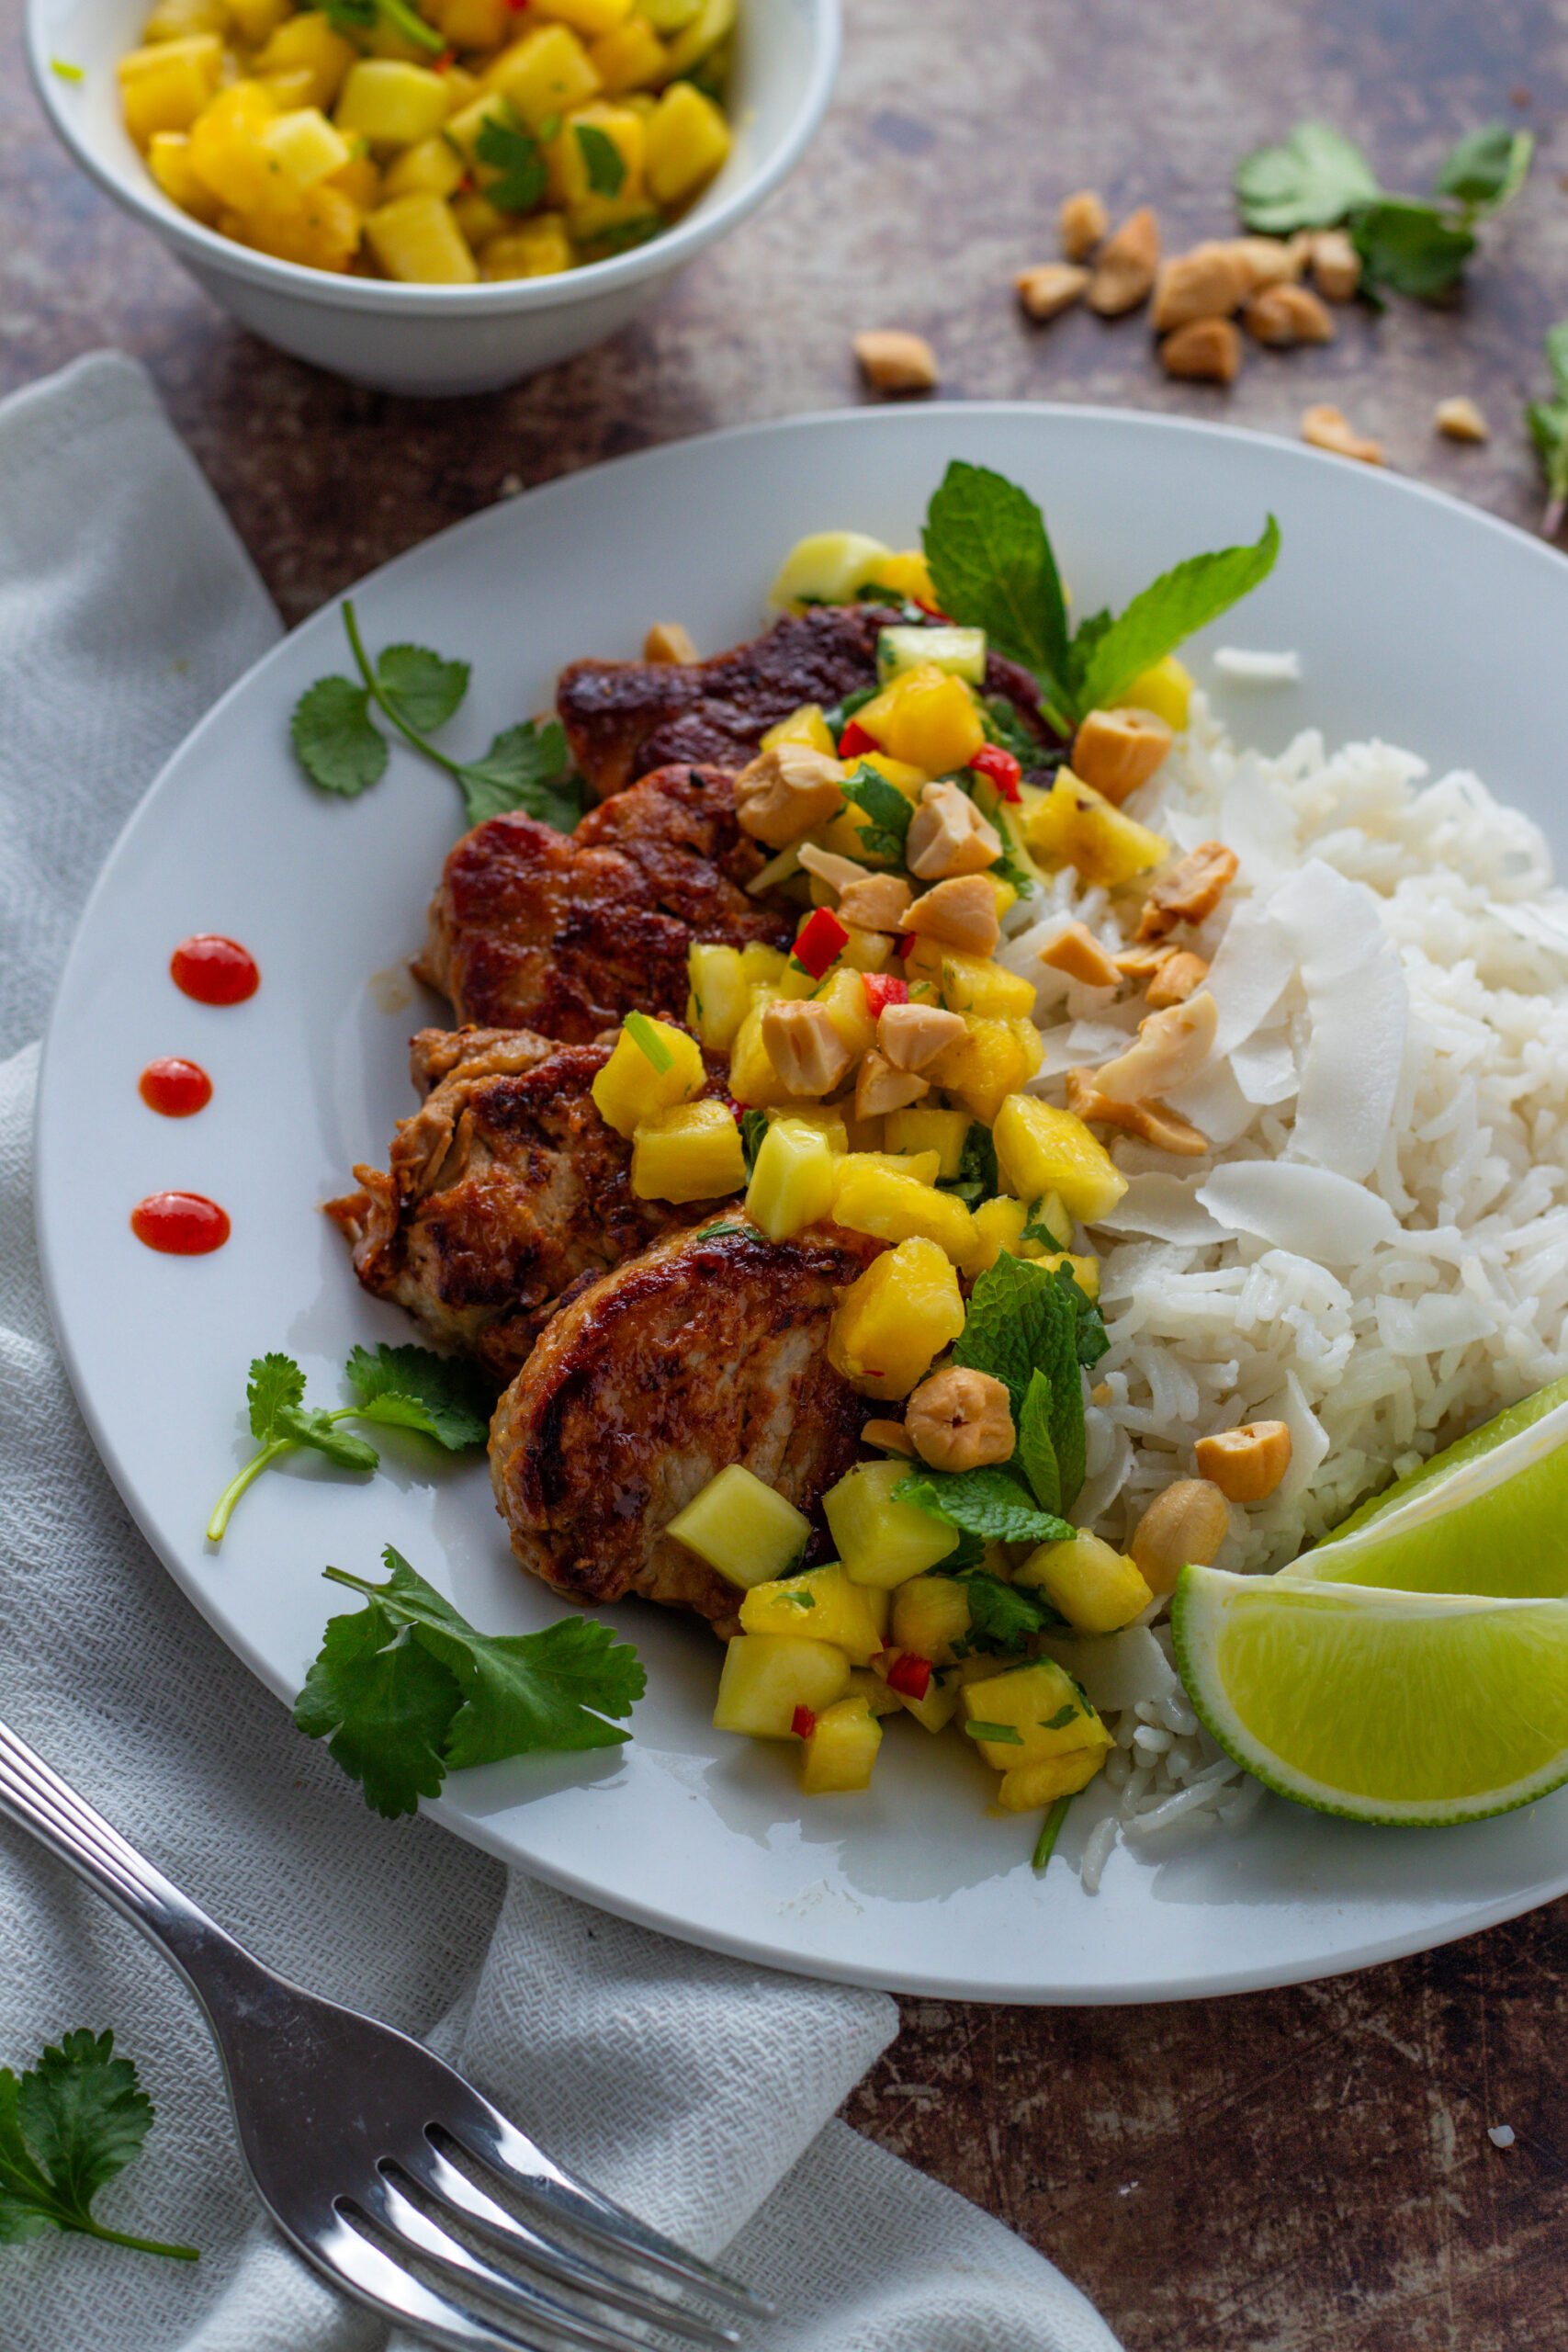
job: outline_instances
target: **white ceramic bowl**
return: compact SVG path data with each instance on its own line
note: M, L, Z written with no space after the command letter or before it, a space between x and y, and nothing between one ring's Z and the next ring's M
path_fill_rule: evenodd
M713 183L674 228L632 252L556 276L461 287L403 285L316 271L251 250L199 224L163 196L123 128L115 74L116 60L138 43L148 0L27 0L27 52L35 85L53 126L75 159L125 210L144 221L215 300L245 326L288 352L362 384L404 394L442 395L491 390L586 348L619 329L656 296L679 269L751 212L793 167L818 126L830 94L840 48L839 0L742 0L728 108L735 133L731 153ZM55 60L84 69L80 83L56 73Z

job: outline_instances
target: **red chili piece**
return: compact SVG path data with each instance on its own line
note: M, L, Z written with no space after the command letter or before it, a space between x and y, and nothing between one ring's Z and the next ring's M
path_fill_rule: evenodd
M906 959L912 953L919 935L912 932L897 935L896 944L896 952L901 959Z
M987 776L996 786L1004 800L1015 804L1021 801L1020 784L1021 766L1016 756L1001 746L987 743L967 763L975 773Z
M931 1662L912 1652L901 1651L887 1670L886 1679L889 1689L919 1701L927 1696L931 1683L932 1670Z
M951 617L935 605L920 598L910 598L913 603L934 622L951 626Z
M198 1002L214 1006L228 1006L245 1001L256 991L260 978L258 967L247 950L232 940L218 934L197 934L184 940L174 952L170 966L171 976L181 991Z
M212 1081L197 1064L177 1057L158 1057L148 1065L139 1079L139 1092L149 1108L166 1117L186 1117L203 1109L212 1095Z
M817 1716L812 1710L801 1703L795 1708L792 1718L792 1730L796 1736L807 1740L816 1729Z
M815 980L822 978L848 943L848 930L829 910L818 907L804 925L795 943L794 959Z
M845 759L857 757L880 749L877 741L856 718L851 718L839 740L838 750L840 757Z
M147 1247L164 1254L195 1255L210 1253L225 1244L231 1230L229 1216L219 1204L205 1196L181 1192L163 1192L148 1196L137 1204L130 1216L131 1229Z
M908 1002L908 983L904 979L886 975L865 974L863 978L868 1010L874 1018L879 1018L883 1010L889 1004L901 1004Z

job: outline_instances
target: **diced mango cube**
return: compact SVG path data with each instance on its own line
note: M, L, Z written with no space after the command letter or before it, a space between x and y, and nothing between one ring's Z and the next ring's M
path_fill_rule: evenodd
M1095 1634L1111 1633L1129 1623L1149 1606L1154 1595L1134 1562L1086 1530L1077 1532L1073 1538L1039 1545L1015 1572L1015 1582L1043 1591L1053 1607L1077 1630Z
M737 1122L726 1102L710 1099L677 1105L638 1124L634 1136L629 1185L635 1197L680 1203L724 1198L739 1191L746 1182L745 1159Z
M187 154L192 173L222 203L243 214L260 209L273 196L278 176L260 143L260 133L276 111L270 90L255 81L243 81L217 92L191 127Z
M578 34L564 23L539 25L494 61L485 74L486 86L508 98L528 128L536 133L553 118L563 115L598 95L601 80Z
M893 756L923 770L927 775L944 775L965 765L986 741L979 706L965 681L931 664L921 664L900 673L890 685L855 714L860 724Z
M254 62L254 71L264 79L288 75L291 105L310 104L324 108L332 104L350 67L357 62L358 53L351 42L332 29L324 11L311 8L288 17L270 35Z
M898 1585L892 1597L891 1640L897 1648L911 1651L939 1667L955 1663L953 1645L969 1634L972 1619L964 1584L951 1577L924 1573Z
M615 95L659 86L668 72L665 49L645 16L634 13L612 30L589 42L589 55L607 94Z
M988 959L972 956L931 942L940 949L935 958L916 955L907 960L907 967L927 976L929 961L936 965L929 976L937 978L945 1008L998 1020L1016 1018L1027 1020L1032 1015L1037 996L1034 982ZM917 940L924 942L929 935L917 934Z
M443 283L472 283L478 280L478 268L449 205L432 193L416 192L393 198L367 216L364 225L365 240L386 276L407 282Z
M934 1150L938 1155L937 1178L953 1179L958 1175L971 1120L966 1111L914 1106L886 1114L885 1134L888 1153L899 1155L919 1155Z
M1123 693L1114 698L1112 707L1132 707L1153 711L1178 733L1186 728L1193 682L1190 674L1174 654L1169 654L1137 676Z
M819 1714L848 1692L850 1659L838 1646L807 1637L741 1634L728 1643L713 1720L716 1728L766 1738L793 1737L793 1719L797 1706Z
M997 1794L998 1806L1008 1812L1035 1812L1083 1789L1103 1767L1110 1750L1106 1747L1091 1747L1064 1752L1031 1764L1005 1770Z
M722 110L690 81L675 81L666 89L648 121L646 174L649 191L658 203L671 208L687 201L716 175L727 158L732 142L730 130Z
M278 115L266 124L260 134L261 144L295 186L305 189L342 170L351 160L351 149L342 134L317 107L303 107Z
M818 1125L787 1115L771 1122L757 1152L746 1197L747 1215L771 1240L778 1241L828 1216L832 1209L836 1161L827 1136Z
M874 585L888 592L890 601L906 600L925 604L935 607L938 602L926 558L919 548L891 553L878 560L863 585Z
M740 953L734 946L695 942L687 952L690 989L686 1018L705 1048L728 1053L750 1001L750 987L746 978Z
M126 126L134 143L145 150L154 133L163 130L188 131L217 89L222 64L222 44L217 33L204 32L155 42L123 55L116 64Z
M344 79L333 114L338 129L359 133L376 146L400 147L413 144L433 136L446 120L450 108L450 93L445 77L423 66L395 60L368 57L356 60Z
M151 137L147 153L149 168L154 180L171 200L194 217L211 226L218 214L217 199L196 175L190 164L188 133L174 131L154 131Z
M1055 1661L1045 1657L987 1679L980 1689L964 1689L964 1713L981 1753L999 1772L1037 1762L1066 1750L1110 1747L1111 1736L1082 1690ZM995 1727L995 1736L987 1736L980 1726Z
M912 1464L904 1457L858 1464L824 1496L824 1510L846 1575L855 1583L892 1589L932 1567L957 1546L958 1532L897 1495L897 1487L912 1474Z
M423 192L445 198L454 195L465 175L465 162L446 138L438 133L408 147L389 163L383 178L382 190L385 198Z
M829 757L836 756L837 746L826 723L821 705L808 702L764 732L761 739L761 749L767 750L784 743L803 743Z
M1025 840L1032 854L1051 870L1070 864L1086 883L1115 889L1162 863L1169 845L1163 837L1138 823L1065 767L1059 771L1049 794L1032 811L1025 826Z
M784 1497L742 1465L734 1463L719 1472L664 1529L738 1587L748 1589L783 1577L801 1555L811 1533L810 1521Z
M1037 1035L1031 1025L965 1013L965 1035L946 1046L930 1068L930 1076L977 1119L987 1125L995 1120L1004 1100L1025 1083L1038 1064Z
M739 1611L743 1632L782 1634L807 1631L812 1638L830 1642L842 1648L854 1665L864 1666L883 1648L883 1632L867 1597L871 1589L851 1580L840 1563L833 1563L789 1577L753 1585L745 1595Z
M857 969L836 966L815 989L816 1001L826 1008L835 1032L855 1063L875 1041L876 1023L869 1008L862 975Z
M589 1090L602 1118L624 1136L630 1136L643 1122L699 1094L707 1081L701 1051L695 1040L682 1030L639 1012L626 1014L613 1051Z
M977 1239L970 1209L953 1194L942 1192L915 1175L872 1164L873 1155L848 1154L836 1164L832 1215L838 1224L897 1244L920 1238L938 1246L958 1266L966 1268L976 1257Z
M1110 1214L1127 1190L1127 1181L1084 1123L1070 1113L1024 1094L1013 1093L1002 1103L994 1121L993 1135L1000 1175L1010 1193L1028 1203L1049 1192L1056 1193L1069 1215L1086 1225Z
M907 1396L937 1357L962 1332L966 1316L953 1264L942 1250L927 1238L901 1240L894 1250L879 1258L843 1293L832 1318L828 1346L829 1361L863 1394L886 1400ZM841 1555L845 1553L844 1538L833 1530Z
M805 1741L800 1784L806 1794L855 1792L868 1786L882 1737L881 1725L865 1698L852 1692L817 1714L816 1724Z
M572 266L574 255L570 233L561 214L540 213L490 239L483 246L479 257L480 276L488 280L523 278L557 274Z

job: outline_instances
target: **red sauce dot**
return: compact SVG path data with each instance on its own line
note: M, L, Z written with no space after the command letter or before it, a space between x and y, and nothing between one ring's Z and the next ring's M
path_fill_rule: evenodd
M132 1231L147 1247L167 1254L191 1255L205 1254L222 1247L231 1235L231 1221L225 1210L206 1196L172 1191L154 1193L139 1202L130 1214Z
M175 985L191 999L208 1005L225 1006L243 1001L254 993L261 979L257 965L247 950L234 941L218 934L197 934L186 939L175 949L169 968Z
M149 1108L168 1117L186 1117L202 1110L212 1096L212 1083L207 1073L195 1062L170 1056L153 1060L143 1069L139 1081L139 1092Z

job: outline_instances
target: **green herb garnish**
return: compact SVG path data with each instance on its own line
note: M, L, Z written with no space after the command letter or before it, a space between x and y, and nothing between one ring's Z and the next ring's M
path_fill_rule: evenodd
M967 1736L975 1739L1013 1745L1023 1745L1022 1736L1015 1726L969 1720L963 1727Z
M576 1751L618 1745L630 1736L606 1718L626 1716L647 1684L637 1653L601 1624L575 1615L527 1635L491 1636L477 1632L389 1546L383 1554L389 1581L378 1586L330 1566L325 1577L367 1596L366 1608L331 1619L293 1714L306 1736L327 1739L334 1760L363 1786L367 1804L388 1818L416 1811L420 1797L439 1794L446 1773L538 1750Z
M305 1375L294 1360L277 1351L252 1361L247 1389L250 1428L259 1449L222 1492L207 1525L207 1541L220 1544L235 1504L257 1476L299 1447L316 1451L341 1467L373 1472L380 1462L377 1448L338 1426L350 1419L413 1430L452 1452L484 1442L488 1431L490 1396L473 1367L412 1344L394 1347L382 1342L373 1355L356 1345L344 1368L355 1402L333 1409L305 1406Z
M871 821L861 832L862 846L871 854L903 862L913 806L907 797L873 768L863 763L842 786L846 796Z
M660 1035L655 1023L644 1013L633 1010L624 1016L623 1027L657 1073L662 1074L670 1070L673 1063L672 1051Z
M57 77L72 85L83 85L86 77L84 69L75 63L52 56L50 61L51 70Z
M1063 1796L1056 1799L1049 1808L1032 1855L1032 1865L1036 1871L1043 1871L1049 1862L1071 1802L1071 1796Z
M1067 1702L1049 1719L1042 1719L1040 1727L1051 1731L1063 1729L1078 1717L1082 1711L1075 1702Z
M491 168L499 176L482 183L482 195L500 211L525 214L537 205L547 187L547 169L540 145L509 104L502 114L491 114L482 121L474 143L474 160Z
M1554 537L1561 527L1568 500L1568 320L1551 328L1545 337L1545 353L1553 378L1554 396L1550 401L1529 403L1525 417L1546 474L1548 496L1540 529L1546 537Z
M952 1193L972 1209L980 1203L999 1192L999 1180L992 1131L983 1121L972 1121L965 1135L957 1172L953 1177L937 1179L937 1189Z
M1026 1648L1036 1634L1065 1623L1059 1612L1031 1588L1012 1585L981 1568L953 1577L949 1560L943 1560L937 1572L961 1583L970 1613L969 1629L953 1646L958 1657L979 1651L993 1655L1016 1655Z
M379 780L387 766L388 743L368 715L374 703L410 745L450 775L463 793L468 825L517 808L562 831L570 831L586 807L586 788L571 768L563 729L558 720L523 722L499 733L480 760L456 763L427 740L427 734L455 715L468 689L469 665L408 644L386 648L372 664L363 646L352 601L345 599L341 610L361 682L336 675L317 680L296 704L289 727L294 752L308 778L323 789L352 799Z
M319 6L333 30L357 42L384 26L408 41L433 53L440 53L446 46L444 37L428 25L405 0L307 0L307 4Z
M753 1106L743 1111L739 1123L743 1156L748 1175L754 1170L757 1156L768 1130L769 1122L766 1111Z
M1251 152L1235 166L1234 184L1240 218L1247 228L1259 234L1288 236L1300 229L1319 229L1337 225L1359 207L1375 201L1382 192L1361 150L1330 125L1308 120L1296 126L1281 142Z
M1010 1468L1003 1466L949 1473L931 1470L904 1478L894 1491L900 1498L964 1532L988 1542L1038 1544L1069 1540L1076 1531L1056 1513L1040 1509L1027 1486Z
M603 129L591 124L578 123L573 129L591 192L595 195L614 198L620 194L626 177L626 164L619 146Z
M112 2230L95 2219L89 2208L97 2192L137 2154L153 2120L154 2110L130 2060L113 2057L113 2033L79 2029L63 2034L59 2046L47 2046L36 2067L17 2075L10 2067L0 2067L0 2245L24 2244L51 2228L183 2261L199 2260L198 2250Z

